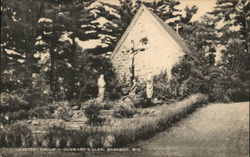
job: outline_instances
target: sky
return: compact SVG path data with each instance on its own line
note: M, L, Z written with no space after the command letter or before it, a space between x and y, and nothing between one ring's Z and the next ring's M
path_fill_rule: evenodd
M205 15L205 13L213 10L213 7L215 7L216 1L217 0L179 0L180 3L179 8L179 9L183 9L186 7L184 6L189 6L196 5L199 9L196 15L195 14L192 20L199 20L201 16ZM119 4L119 0L100 0L98 1L107 2L113 4ZM155 0L153 0L141 0L145 2L151 2ZM133 0L131 1L135 1L137 0Z
M192 21L198 20L201 19L202 16L206 14L206 12L208 12L212 11L216 4L216 0L179 0L180 4L178 7L178 9L183 9L187 6L191 6L194 5L198 7L198 9L197 13L193 16ZM83 48L92 48L96 46L101 44L101 41L99 40L91 40L83 42L78 40L78 44ZM119 4L119 0L98 0L104 2L108 2L112 4ZM155 0L142 0L142 1L146 2L144 1L150 2ZM101 20L97 22L104 23L106 22ZM133 0L131 1L135 1L137 0ZM11 52L9 53L13 53L15 52Z
M182 9L186 7L184 6L190 6L194 5L198 7L198 9L197 14L195 14L192 20L199 20L200 18L201 17L207 13L205 12L209 12L213 10L213 9L216 5L216 0L180 0L180 8Z
M183 9L187 6L191 6L190 7L194 5L198 7L198 9L197 13L193 16L192 21L198 20L201 19L202 16L206 14L206 12L208 12L212 11L216 4L216 0L179 0L180 4L178 7L178 9ZM90 48L94 47L98 44L100 44L100 40L89 40L91 41L84 42L78 41L79 45L82 47L86 48ZM119 0L99 0L97 1L107 2L113 4L119 5ZM98 20L99 23L105 23L105 20L103 19ZM155 0L153 0L141 0L145 2L151 2ZM135 1L137 0L133 0L131 1Z

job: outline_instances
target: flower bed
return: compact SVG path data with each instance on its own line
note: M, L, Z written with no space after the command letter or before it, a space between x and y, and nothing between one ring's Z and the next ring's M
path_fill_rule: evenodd
M21 127L13 129L9 128L9 130L2 130L0 133L0 140L1 142L0 147L19 147L23 146L36 147L36 146L43 147L108 147L113 146L117 147L122 146L135 141L139 139L145 139L152 136L156 133L165 129L195 110L207 101L207 97L201 94L196 94L175 104L165 105L154 107L154 112L149 113L151 114L141 115L133 118L129 118L117 119L112 123L108 126L82 126L80 130L72 130L62 125L48 128L45 134L37 136L33 134L32 136L26 131L20 131L28 128Z

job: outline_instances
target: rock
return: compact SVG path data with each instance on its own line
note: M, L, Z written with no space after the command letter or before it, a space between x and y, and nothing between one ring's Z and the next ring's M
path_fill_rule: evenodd
M103 146L106 147L112 147L115 143L115 137L111 135L109 135L104 139Z
M34 120L30 123L33 125L39 125L40 123L38 121Z
M156 111L155 110L151 110L150 113L151 114L155 113Z
M27 120L27 123L30 124L32 123L32 120Z
M136 114L132 117L139 117L140 115L141 114Z
M153 104L162 104L164 102L161 100L156 99L158 98L154 98L152 101Z
M79 106L73 106L72 109L74 110L78 110L79 108Z

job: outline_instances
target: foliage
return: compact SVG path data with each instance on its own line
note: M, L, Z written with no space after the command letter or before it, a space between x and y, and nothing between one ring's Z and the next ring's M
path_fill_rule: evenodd
M30 118L34 118L32 117L46 119L53 118L53 113L55 112L53 106L49 105L48 106L44 106L36 107L28 111L29 117Z
M102 2L95 8L97 15L103 17L107 20L100 31L102 35L102 42L108 46L106 47L98 47L98 50L105 53L112 51L119 40L126 29L142 3L143 4L150 8L153 12L165 21L173 28L177 23L189 23L193 16L197 11L197 7L193 6L190 8L186 7L183 12L177 8L180 3L178 0L162 0L150 2L137 1L134 3L130 0L121 0L119 5L113 5L109 3Z
M11 74L17 72L20 77L14 80L11 80L10 82L23 85L22 86L30 87L32 82L32 74L37 73L39 70L38 64L38 59L33 56L36 54L36 38L38 37L38 33L39 29L38 24L39 19L42 17L42 11L44 6L43 2L39 1L34 2L29 0L21 1L14 0L10 1L1 1L2 6L1 13L1 19L3 19L3 23L1 20L1 32L4 32L1 35L1 60L4 59L5 65L1 63L3 69L1 70L5 71L9 64L11 68ZM8 72L4 72L5 76L8 77ZM3 80L4 84L8 82L8 80ZM22 82L20 83L18 81L19 78ZM4 86L4 90L5 89L9 87Z
M4 115L9 117L9 122L13 122L17 120L26 119L30 117L34 117L35 113L39 107L41 110L42 108L46 110L40 112L40 116L41 114L45 114L47 113L46 108L48 107L44 107L49 104L51 100L50 93L49 91L42 73L39 74L33 75L33 81L31 86L20 89L13 90L6 92L1 93L1 102L0 109L1 109L0 113L4 114Z
M54 112L53 117L58 119L62 119L66 121L69 121L70 119L73 115L73 111L71 107L70 106L68 101L62 101L60 102L53 102L53 106L55 107L55 111Z
M182 27L179 32L189 45L191 52L187 57L174 67L172 72L173 80L166 80L163 73L155 79L154 97L161 100L169 101L182 99L193 93L200 93L209 94L209 101L249 101L249 62L250 58L249 43L249 1L245 0L238 1L224 0L218 0L215 8L208 16L204 16L200 21L192 21L192 16L198 11L196 6L184 9L184 14L177 8L180 2L176 0L161 0L152 2L139 2L133 3L129 0L121 0L119 5L113 5L97 1L100 5L93 7L94 0L87 1L75 0L60 1L56 0L50 1L14 0L8 1L1 0L1 65L1 103L0 107L1 121L5 121L3 117L9 116L11 121L33 117L51 117L54 107L48 106L52 101L61 102L69 101L69 105L80 106L82 102L95 98L98 92L97 81L100 74L104 74L106 83L106 100L120 99L122 95L127 94L129 89L125 84L119 84L112 69L112 65L107 57L113 49L132 19L139 7L143 3L173 28L178 22ZM145 99L145 84L138 88L137 94L133 99L134 106L144 107L154 105L149 101ZM80 47L82 41L94 40L99 38L102 42L93 48ZM220 62L216 58L217 53L222 55ZM60 109L59 113L64 113L67 107ZM104 23L99 23L99 18L105 18ZM57 115L69 120L70 114L65 117ZM222 22L223 26L219 27Z
M1 104L0 109L1 113L11 112L16 111L22 109L28 109L31 107L28 104L28 102L24 100L24 97L17 94L13 92L13 93L9 94L11 93L1 93Z
M168 80L168 78L167 73L161 73L161 74L155 77L154 82L154 97L158 99L159 100L168 101L176 97L174 93L174 90L170 88L172 87L171 85L173 81L174 80Z
M120 105L116 107L113 114L113 117L118 118L131 118L137 113L135 109L135 108L128 107L128 105Z
M28 147L32 146L32 138L31 131L25 126L21 126L23 125L15 124L17 125L12 125L11 127L4 130L0 130L0 137L1 141L0 143L0 147L7 147L5 146L12 147L20 147L25 146L23 147Z
M60 123L55 126L49 126L45 134L41 135L35 135L31 136L31 131L26 127L18 125L10 128L6 128L7 130L0 130L1 147L19 147L23 146L28 147L36 147L38 143L42 147L62 148L67 147L74 148L85 147L90 147L90 141L91 139L96 141L93 147L102 147L106 136L111 134L115 139L115 143L112 145L118 147L138 140L147 138L164 129L170 126L177 121L184 117L188 114L207 101L207 97L201 94L197 94L192 96L182 101L174 104L168 105L162 105L155 108L157 112L149 116L140 116L132 118L126 119L120 119L119 127L116 125L108 126L108 128L104 127L96 126L88 127L90 126L85 126L78 130L71 130L66 128L66 126Z
M88 102L88 105L85 105L84 112L85 115L88 119L87 123L91 125L99 125L101 124L106 120L102 118L101 119L100 114L101 106L94 100L92 100Z
M106 99L111 99L119 98L119 90L120 90L118 81L117 81L114 73L112 69L112 65L110 60L104 57L92 55L87 52L84 52L84 56L80 57L79 60L79 70L78 75L80 87L80 91L78 99L85 101L89 99L94 98L97 96L98 92L97 81L101 73L102 75L103 73L106 84Z

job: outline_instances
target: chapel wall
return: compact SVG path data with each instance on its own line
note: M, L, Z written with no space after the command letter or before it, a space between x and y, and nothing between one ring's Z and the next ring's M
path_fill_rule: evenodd
M158 75L162 72L167 72L169 77L171 77L171 70L174 65L181 59L184 54L180 47L173 39L170 35L166 34L165 30L158 25L154 20L151 15L146 12L141 15L135 24L130 31L128 35L123 43L112 60L114 68L119 80L123 81L124 78L129 81L131 76L129 68L131 67L131 60L128 54L121 52L127 50L132 47L131 40L134 40L135 47L144 47L146 50L143 52L138 53L135 57L135 74L141 82L146 80L149 75ZM140 45L140 39L147 37L149 41L147 45Z

